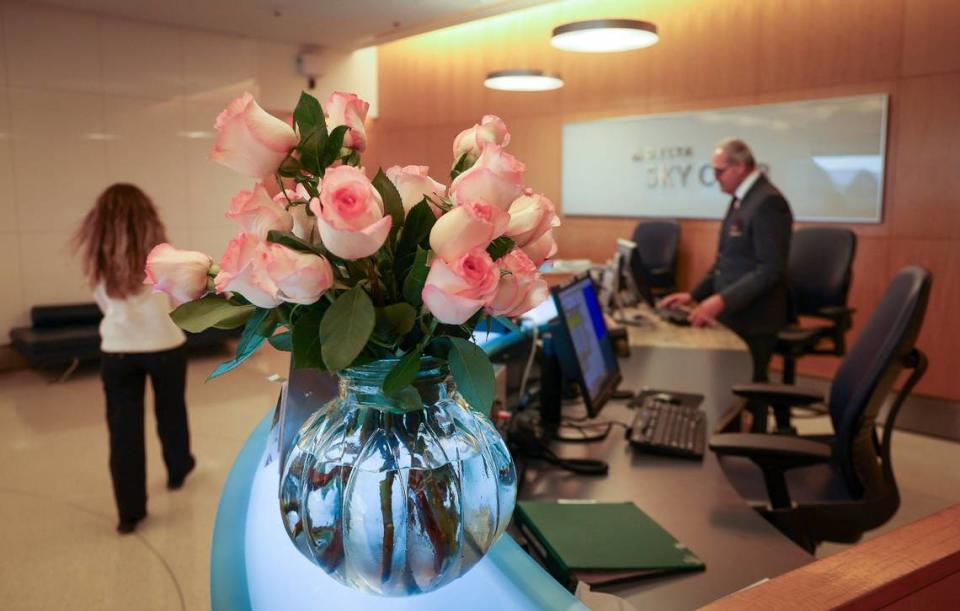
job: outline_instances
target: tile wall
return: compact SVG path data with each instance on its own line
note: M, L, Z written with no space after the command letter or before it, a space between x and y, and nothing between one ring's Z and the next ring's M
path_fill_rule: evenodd
M234 193L250 186L248 180L206 159L213 142L213 122L228 100L250 90L264 107L277 112L291 111L305 82L294 70L299 46L18 3L0 3L0 294L0 345L7 343L9 328L27 324L31 305L92 300L68 239L104 187L119 181L136 183L154 200L167 227L169 239L178 247L202 250L218 258L236 229L223 215ZM371 102L371 117L376 115L376 50L370 49L349 53L328 53L331 67L314 92L321 100L333 89L356 91Z

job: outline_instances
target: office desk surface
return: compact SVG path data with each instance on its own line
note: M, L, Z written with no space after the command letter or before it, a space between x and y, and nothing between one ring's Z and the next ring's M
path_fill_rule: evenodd
M641 317L642 326L625 324L631 345L673 348L682 348L747 351L746 345L736 334L722 326L696 328L689 326L681 326L670 323L657 316L651 308L644 304L626 310L626 317Z
M776 576L812 561L813 557L787 539L747 506L728 482L713 454L708 451L702 462L634 453L625 440L622 427L615 427L606 441L588 444L555 444L554 450L563 457L586 457L604 460L610 464L609 476L592 478L571 474L533 462L528 465L520 495L521 499L595 499L603 501L632 501L689 548L707 565L705 572L653 578L601 589L623 597L640 609L693 609L766 578ZM625 388L636 389L646 387L703 394L710 431L719 416L734 402L729 385L750 379L750 354L741 350L693 350L685 348L645 347L633 346L631 358L621 361ZM631 423L633 412L621 401L610 401L604 408L599 418Z

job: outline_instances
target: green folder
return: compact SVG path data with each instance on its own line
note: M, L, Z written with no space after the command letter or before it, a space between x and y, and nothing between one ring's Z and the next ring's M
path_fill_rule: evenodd
M560 580L574 578L595 585L617 582L639 577L681 571L703 570L706 566L698 557L631 502L617 503L537 501L523 501L517 504L516 518L521 529L541 556L548 569Z

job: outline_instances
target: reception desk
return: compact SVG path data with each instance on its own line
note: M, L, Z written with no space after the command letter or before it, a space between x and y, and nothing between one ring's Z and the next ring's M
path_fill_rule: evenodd
M271 427L272 410L245 444L226 482L216 520L211 561L211 599L213 609L454 609L458 611L500 609L585 609L583 605L557 583L508 536L503 536L486 557L464 577L432 593L405 599L388 599L362 594L338 584L297 552L282 529L276 495L279 475L278 427ZM603 501L632 501L706 562L705 572L647 579L604 589L622 597L639 609L687 609L701 606L765 578L777 576L810 562L813 558L786 538L746 505L726 479L715 457L709 453L699 462L636 454L621 435L612 435L602 442L590 444L557 444L555 451L564 457L587 457L606 461L611 466L608 477L582 477L534 463L523 465L520 499L595 499ZM698 330L668 326L652 317L645 326L630 327L631 357L621 360L625 387L635 390L645 387L702 394L710 427L733 402L730 385L750 378L749 355L737 338L723 328ZM624 402L610 402L600 417L629 423L633 414Z

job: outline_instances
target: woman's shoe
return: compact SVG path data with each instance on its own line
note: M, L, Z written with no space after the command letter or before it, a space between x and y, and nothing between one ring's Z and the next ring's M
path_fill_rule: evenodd
M116 529L119 534L130 534L135 532L138 523L146 517L146 513L134 519L121 519Z
M190 458L190 462L186 470L180 474L168 476L167 488L171 490L176 490L182 487L185 479L194 469L196 465L195 459L191 456Z

